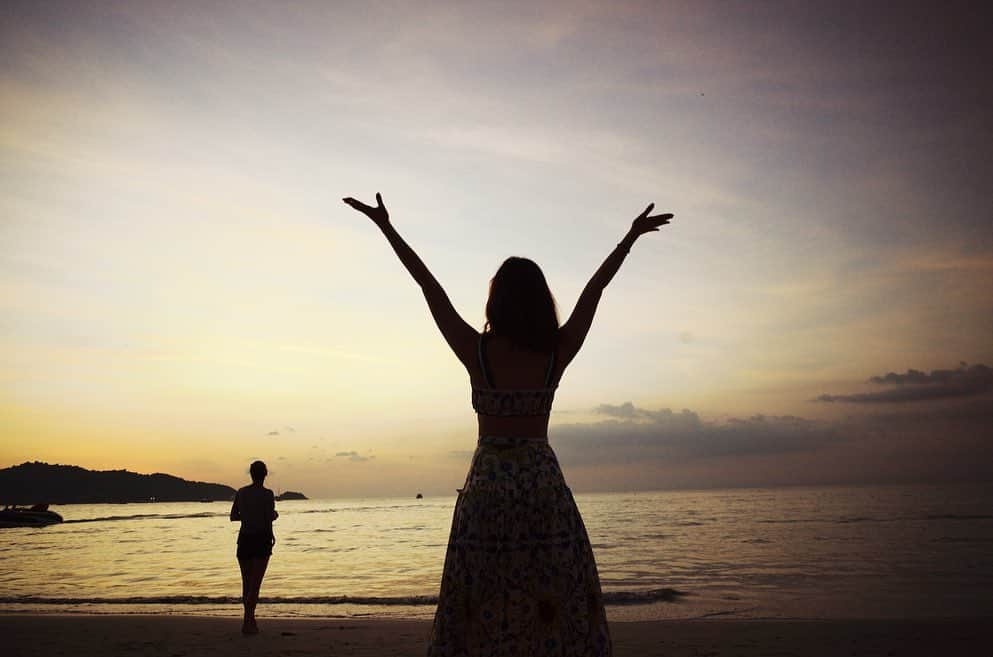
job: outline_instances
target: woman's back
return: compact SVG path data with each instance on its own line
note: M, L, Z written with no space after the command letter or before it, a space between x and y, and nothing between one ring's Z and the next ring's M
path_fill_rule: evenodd
M272 534L272 522L274 518L274 495L272 491L259 484L252 484L241 488L237 491L235 503L242 526L241 531L247 534Z
M469 368L470 378L473 388L473 406L477 412L479 436L545 437L555 388L561 374L558 353L543 353L519 347L505 336L485 334L480 337L477 357Z

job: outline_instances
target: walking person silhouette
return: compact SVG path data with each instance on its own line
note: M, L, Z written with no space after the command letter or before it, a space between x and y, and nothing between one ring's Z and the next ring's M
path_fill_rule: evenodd
M586 528L546 436L554 394L564 371L577 354L591 326L602 292L617 272L636 239L668 223L673 214L651 215L653 203L634 220L629 231L589 280L568 320L560 326L554 300L540 268L528 258L508 257L491 280L484 331L477 332L459 316L441 285L393 226L379 193L374 207L348 197L342 200L374 221L423 292L430 311L445 340L468 371L478 423L478 443L463 489L459 489L428 652L429 657L609 657L612 651L598 574Z
M273 492L262 485L268 473L264 461L254 461L250 466L251 484L243 487L237 491L230 513L230 521L241 521L237 544L237 555L242 577L242 598L244 609L242 634L257 634L259 630L255 616L261 586L275 542L272 524L278 517Z

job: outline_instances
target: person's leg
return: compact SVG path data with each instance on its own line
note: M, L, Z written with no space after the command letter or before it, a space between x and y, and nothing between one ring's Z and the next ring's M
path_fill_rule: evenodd
M255 610L258 602L262 581L268 566L269 556L250 559L246 599L246 623L257 632L255 614Z
M248 633L250 616L249 609L251 573L253 560L248 558L239 557L238 560L241 573L242 583L242 599L244 610L243 626L242 629L243 633Z

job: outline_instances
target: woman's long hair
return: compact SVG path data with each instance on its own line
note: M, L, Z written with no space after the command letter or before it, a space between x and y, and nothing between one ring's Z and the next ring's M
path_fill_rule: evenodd
M485 311L487 320L483 332L507 337L514 345L531 351L550 352L557 347L559 324L555 301L542 272L536 263L526 258L511 257L504 261L490 282L490 291Z

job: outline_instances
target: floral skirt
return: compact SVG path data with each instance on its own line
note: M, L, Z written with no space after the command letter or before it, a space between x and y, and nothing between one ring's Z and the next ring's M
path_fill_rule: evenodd
M600 584L589 538L576 505L547 439L480 437L465 484L457 500L428 653L429 657L609 657L612 653Z

